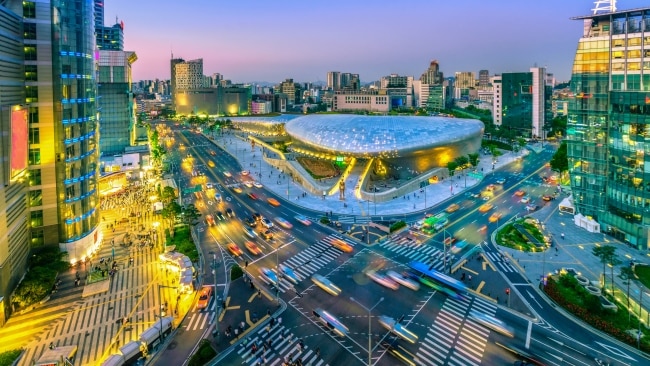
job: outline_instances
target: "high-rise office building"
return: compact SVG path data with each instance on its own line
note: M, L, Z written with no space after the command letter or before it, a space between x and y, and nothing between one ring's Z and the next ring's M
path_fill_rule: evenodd
M184 61L173 63L174 60L172 60L174 71L174 93L184 91L200 89L206 86L204 81L203 68L203 59L195 59L197 60Z
M337 71L332 71L327 73L327 88L330 90L336 90L340 89L341 75L341 73Z
M650 248L650 145L648 141L650 134L650 8L637 9L593 14L572 18L584 22L582 36L579 40L573 66L570 86L572 95L568 106L567 129L568 161L573 201L577 213L598 223L601 230L644 250Z
M427 70L426 69L419 79L423 84L434 85L441 84L444 78L443 73L439 69L439 64L437 60L432 60Z
M24 26L31 31L25 33L24 47L26 84L25 88L26 102L29 106L29 122L30 140L28 154L29 193L31 240L34 245L45 244L58 244L61 249L67 252L70 261L79 260L93 252L101 241L98 206L98 160L95 55L94 3L89 1L36 0L32 1L22 1Z
M36 132L28 127L29 108L25 99L25 79L31 80L34 75L34 67L24 68L24 37L33 38L34 27L30 26L23 28L23 2L18 0L10 0L0 3L0 68L0 132L0 176L0 258L0 327L4 324L10 313L10 295L24 274L30 247L27 196L27 170L28 142ZM33 195L33 199L38 200L41 196Z
M478 84L479 88L484 89L488 87L490 83L490 79L489 72L488 70L479 70L479 79Z
M476 80L474 72L455 72L454 91L454 99L469 99L470 93L470 89L475 88Z
M104 26L104 0L94 0L93 9L93 16L95 23L96 41L96 45L99 50L123 50L124 44L124 26L123 22L118 22L116 18L116 24L110 27Z
M342 73L337 71L327 72L327 89L332 90L339 90L343 89L354 90L360 90L360 81L359 74L347 73L349 72Z

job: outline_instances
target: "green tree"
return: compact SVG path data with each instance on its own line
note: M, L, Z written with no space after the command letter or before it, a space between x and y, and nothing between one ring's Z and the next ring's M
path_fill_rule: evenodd
M562 173L568 171L567 147L567 142L562 142L562 143L551 159L550 164L552 170Z
M183 209L181 213L182 217L182 221L186 224L193 226L197 225L198 224L198 220L201 216L201 214L194 204L187 204Z
M464 170L465 166L469 163L469 161L468 157L463 155L464 156L460 156L454 159L454 161L457 165L457 167L462 167Z
M474 167L475 167L478 165L479 161L479 153L471 153L469 154L468 155L468 160L470 164Z
M449 161L447 164L448 173L450 184L450 191L453 184L452 176L453 178L455 171L458 167L458 164L454 161Z
M172 200L172 201L167 204L166 204L161 213L162 217L171 221L172 221L181 214L182 210L182 208L176 201Z
M604 287L604 280L606 273L606 265L608 264L612 265L612 263L617 259L616 247L609 245L605 245L603 246L597 246L592 249L592 254L597 257L598 257L600 261L603 265L603 289ZM613 286L613 274L612 276L612 288Z
M620 269L619 278L626 282L627 290L627 303L628 313L631 314L630 310L629 312L630 306L630 287L631 281L635 278L635 274L633 269L629 266L621 266ZM630 317L627 319L630 320Z
M165 203L169 203L173 200L176 199L176 192L174 188L169 186L166 186L161 192L161 200Z

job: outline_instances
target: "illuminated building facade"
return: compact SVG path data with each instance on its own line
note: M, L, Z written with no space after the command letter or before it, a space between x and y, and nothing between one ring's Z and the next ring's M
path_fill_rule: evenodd
M567 137L569 171L574 204L578 213L599 222L601 230L642 249L649 249L650 209L650 8L617 11L572 18L584 22L583 33L579 41L574 61L570 86L571 90L568 108Z
M26 80L26 100L30 107L29 114L30 139L29 150L29 192L31 239L32 245L59 244L60 248L68 253L69 260L74 262L92 253L100 242L97 182L98 177L97 110L96 106L95 39L93 19L94 5L91 1L36 0L22 2L24 24L35 32L25 40L25 70L32 72Z
M23 12L22 1L13 0L4 2L0 8L0 131L7 132L0 135L0 181L3 185L0 189L0 327L4 324L10 313L9 296L24 274L30 249L27 198L27 153L28 125L27 118L29 110L25 103L25 82L23 30L22 24Z

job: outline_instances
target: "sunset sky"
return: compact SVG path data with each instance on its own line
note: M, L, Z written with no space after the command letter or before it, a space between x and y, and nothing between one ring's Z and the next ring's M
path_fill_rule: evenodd
M264 1L254 0L221 1L213 0L160 1L146 0L105 0L105 25L113 25L117 16L125 25L125 50L137 52L138 59L133 68L134 80L170 78L169 61L172 55L188 60L199 58L204 59L204 74L220 73L234 82L266 81L278 82L290 77L299 82L325 80L327 71L359 73L362 82L377 80L382 76L394 73L419 77L432 59L437 59L445 76L453 76L454 72L488 69L490 74L528 70L532 65L545 66L560 81L568 79L578 40L582 33L582 22L568 18L590 14L594 4L587 0L457 0L453 1L437 0L372 1L362 0L297 1L291 0ZM650 6L647 0L619 0L616 7L621 10Z

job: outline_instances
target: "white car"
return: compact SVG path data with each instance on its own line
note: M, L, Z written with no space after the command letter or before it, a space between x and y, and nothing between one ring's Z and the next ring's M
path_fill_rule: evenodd
M232 177L232 174L230 172L226 171L225 170L224 175L227 177Z
M373 270L368 270L370 271L366 271L366 275L371 279L377 283L393 290L397 290L399 287L399 283L398 283L391 278L387 276L380 274Z
M398 322L393 318L385 315L381 315L378 320L381 325L392 333L400 338L409 342L413 344L417 342L418 336L414 333L409 330Z
M291 229L293 226L289 221L281 217L276 217L276 222L281 226L286 229Z
M249 181L247 181L243 183L246 187L251 188L253 187L253 184Z
M419 283L401 274L394 271L389 271L385 274L396 282L410 289L415 291L419 290L420 286Z
M495 331L511 338L515 337L513 328L509 326L504 322L492 316L478 312L474 310L470 310L470 317L480 324L486 327Z
M267 218L263 218L261 221L263 226L267 228L268 229L272 228L274 226L273 222L272 222L268 219Z
M520 202L525 204L529 203L531 199L530 198L529 196L526 196L522 197Z
M340 288L333 284L330 280L323 276L318 274L316 274L311 277L312 282L325 291L334 296L338 296L342 291Z
M260 183L256 181L256 182L253 183L253 185L257 188L263 188L263 185Z
M298 215L294 218L299 222L306 226L307 226L311 225L311 221L306 217L302 215Z

